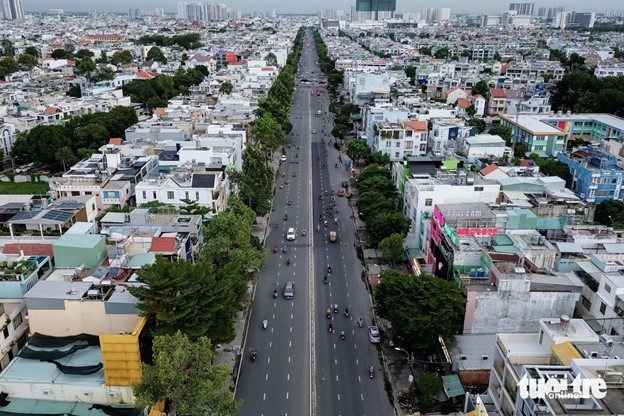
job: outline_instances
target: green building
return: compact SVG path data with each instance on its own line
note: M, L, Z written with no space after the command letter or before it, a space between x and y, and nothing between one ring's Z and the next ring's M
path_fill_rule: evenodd
M57 267L65 267L72 268L77 267L83 264L88 268L99 266L107 254L106 249L105 238L103 235L87 234L72 234L66 233L53 243L54 262Z

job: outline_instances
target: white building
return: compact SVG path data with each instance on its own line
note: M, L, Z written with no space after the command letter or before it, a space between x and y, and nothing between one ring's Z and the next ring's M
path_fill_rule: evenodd
M228 181L223 170L207 171L205 167L198 164L188 163L172 170L169 174L155 172L136 185L136 201L137 205L153 201L158 201L179 207L185 205L183 199L196 201L202 206L210 208L213 215L224 210L229 193Z
M425 155L427 153L428 125L427 121L405 121L397 123L383 122L375 125L377 133L374 139L373 152L379 151L390 156L390 161L400 161L405 157Z
M464 151L468 160L472 162L476 159L482 157L489 157L493 156L502 159L506 153L511 154L511 149L507 148L503 139L496 135L484 134L480 134L475 136L464 138Z
M412 225L406 238L406 246L420 250L423 249L423 243L428 237L429 231L428 220L432 214L434 205L457 203L470 203L474 202L495 203L500 191L500 184L494 181L482 179L474 174L460 170L454 170L440 169L436 175L411 173L405 181L405 189L403 193L404 207L403 212L406 218L410 220ZM405 166L401 163L393 163L393 177L396 179ZM411 170L416 172L419 168L415 167ZM405 162L409 166L409 162Z

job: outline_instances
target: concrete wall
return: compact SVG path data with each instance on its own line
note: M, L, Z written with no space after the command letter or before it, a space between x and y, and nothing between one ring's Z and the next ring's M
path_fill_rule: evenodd
M45 383L27 382L19 383L14 381L10 382L2 381L0 384L0 389L5 393L12 397L36 400L76 401L78 398L81 402L107 404L123 404L134 403L134 398L131 387L108 387L103 384L84 385L76 384L62 384L51 382Z
M140 319L138 312L133 314L107 314L105 308L105 302L100 300L78 301L64 300L64 309L39 309L29 308L29 313L30 334L39 333L45 335L60 337L84 333L92 335L109 334L117 334L121 332L132 333Z
M496 333L535 332L539 331L539 319L544 317L565 315L572 316L577 301L580 295L576 293L558 292L533 292L513 290L502 290L486 292L468 292L468 300L464 325L464 334Z

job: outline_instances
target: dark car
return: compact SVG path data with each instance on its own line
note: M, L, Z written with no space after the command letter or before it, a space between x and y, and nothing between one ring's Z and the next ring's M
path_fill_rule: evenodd
M348 188L349 184L349 182L347 181L342 181L342 187L347 188Z

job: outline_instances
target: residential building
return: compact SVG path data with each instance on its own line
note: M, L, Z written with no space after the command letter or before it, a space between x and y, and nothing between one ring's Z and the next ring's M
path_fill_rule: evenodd
M469 137L463 139L463 147L465 155L470 162L474 162L476 158L485 157L501 159L502 160L511 153L511 149L507 147L504 140L496 135L484 134L480 134L475 136Z
M425 155L427 152L428 130L428 123L425 121L405 121L397 123L383 122L374 125L376 133L373 148L373 152L379 151L385 154L389 155L391 161L399 161L407 157Z
M356 6L355 8L356 14L351 16L351 21L359 21L361 22L369 20L376 21L392 18L396 9L396 0L356 0Z
M437 169L442 165L442 161L435 158L423 158L420 162L416 160L393 164L393 177L397 182L399 191L402 195L404 203L403 210L405 217L411 221L411 227L406 238L406 246L426 255L430 252L425 243L429 240L430 218L436 204L481 202L494 204L500 191L500 185L494 181L482 179L467 171L451 167L443 169Z
M605 200L624 200L624 169L620 165L622 161L618 157L606 152L599 148L591 147L580 147L569 153L559 153L556 158L565 164L569 167L571 176L570 187L575 193L588 202L599 203Z

